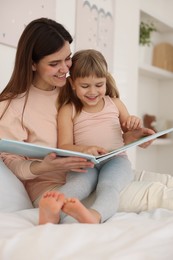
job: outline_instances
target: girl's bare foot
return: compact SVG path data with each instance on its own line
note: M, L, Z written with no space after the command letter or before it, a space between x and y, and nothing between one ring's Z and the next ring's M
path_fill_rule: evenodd
M39 225L49 223L57 224L60 220L60 215L59 217L60 211L64 203L65 198L64 194L58 193L60 192L56 192L52 191L54 192L46 192L41 199L39 203Z
M70 198L66 199L62 208L62 211L66 214L71 216L77 220L78 222L83 223L89 223L93 224L100 223L101 218L100 214L96 211L91 209L87 209L77 198Z

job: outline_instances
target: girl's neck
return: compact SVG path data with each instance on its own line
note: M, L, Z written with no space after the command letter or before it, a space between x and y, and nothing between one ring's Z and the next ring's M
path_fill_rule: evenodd
M94 106L83 106L82 110L89 113L96 113L102 111L104 107L105 103L104 98L103 98Z

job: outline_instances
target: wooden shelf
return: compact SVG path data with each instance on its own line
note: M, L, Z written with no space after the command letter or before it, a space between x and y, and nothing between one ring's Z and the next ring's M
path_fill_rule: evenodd
M145 114L155 115L157 120L170 121L170 126L172 123L172 116L171 112L173 108L173 104L170 99L173 95L173 71L166 70L166 61L162 68L153 65L154 52L157 45L166 43L173 44L173 17L171 14L173 4L171 0L166 5L164 0L161 0L156 9L154 2L147 0L148 1L140 0L139 21L139 29L140 27L140 21L145 22L148 24L152 23L157 30L151 34L151 47L146 50L140 46L138 40L138 91L137 95L138 101L138 112L141 117ZM154 172L163 172L161 171L169 172L171 171L172 161L170 156L173 150L173 135L172 133L165 138L158 138L152 142L145 152L139 147L136 152L136 168L143 169L147 168ZM168 12L166 16L162 10L162 2Z
M163 36L163 40L164 39L164 35L167 34L172 35L173 33L173 25L162 19L156 16L156 17L151 14L152 13L147 13L143 10L141 10L140 15L141 22L142 21L144 21L148 23L154 23L155 27L160 36L159 37ZM173 80L173 72L165 70L161 68L154 66L150 64L139 64L139 74L145 76L153 78L160 80ZM161 42L165 40L160 41L156 40L159 42Z
M157 15L149 14L149 13L142 10L141 11L141 20L145 21L146 22L151 22L152 24L153 20L158 32L163 33L169 33L171 32L172 34L173 28L172 24L169 23L171 22L168 22L164 17L164 21L162 18L163 17L158 17Z
M147 64L139 64L139 73L142 75L147 76L161 80L173 80L173 73L163 69Z

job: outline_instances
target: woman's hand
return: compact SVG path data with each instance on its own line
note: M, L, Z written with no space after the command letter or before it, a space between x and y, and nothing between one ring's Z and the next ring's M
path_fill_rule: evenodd
M128 144L137 140L145 136L151 135L155 133L152 129L146 128L139 128L141 129L132 130L127 132L123 134L125 144ZM149 141L140 145L140 147L145 148L149 146L154 140L150 141Z
M87 161L88 160L83 158L77 157L56 157L58 156L54 153L52 153L48 155L41 161L33 161L30 167L31 171L34 175L38 175L43 174L49 172L56 172L58 175L58 172L62 173L62 172L66 173L70 171L74 171L82 173L87 171L87 168L92 168L94 167L94 163Z

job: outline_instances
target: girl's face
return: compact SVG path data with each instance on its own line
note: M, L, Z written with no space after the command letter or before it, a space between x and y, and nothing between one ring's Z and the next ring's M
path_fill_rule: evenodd
M101 104L103 104L103 97L105 96L106 90L106 79L105 77L101 78L99 78L95 76L88 76L90 77L81 78L77 78L73 83L73 88L76 93L77 96L81 101L84 107L84 110L86 107L86 109L90 107L95 108L99 106Z
M43 58L37 63L33 63L32 68L35 73L34 74L33 84L38 88L45 90L50 90L54 88L55 86L57 87L61 87L65 85L66 81L66 75L69 71L69 67L70 68L72 64L71 57L71 53L70 46L69 42L66 42L64 46L58 51L52 54L48 55Z

